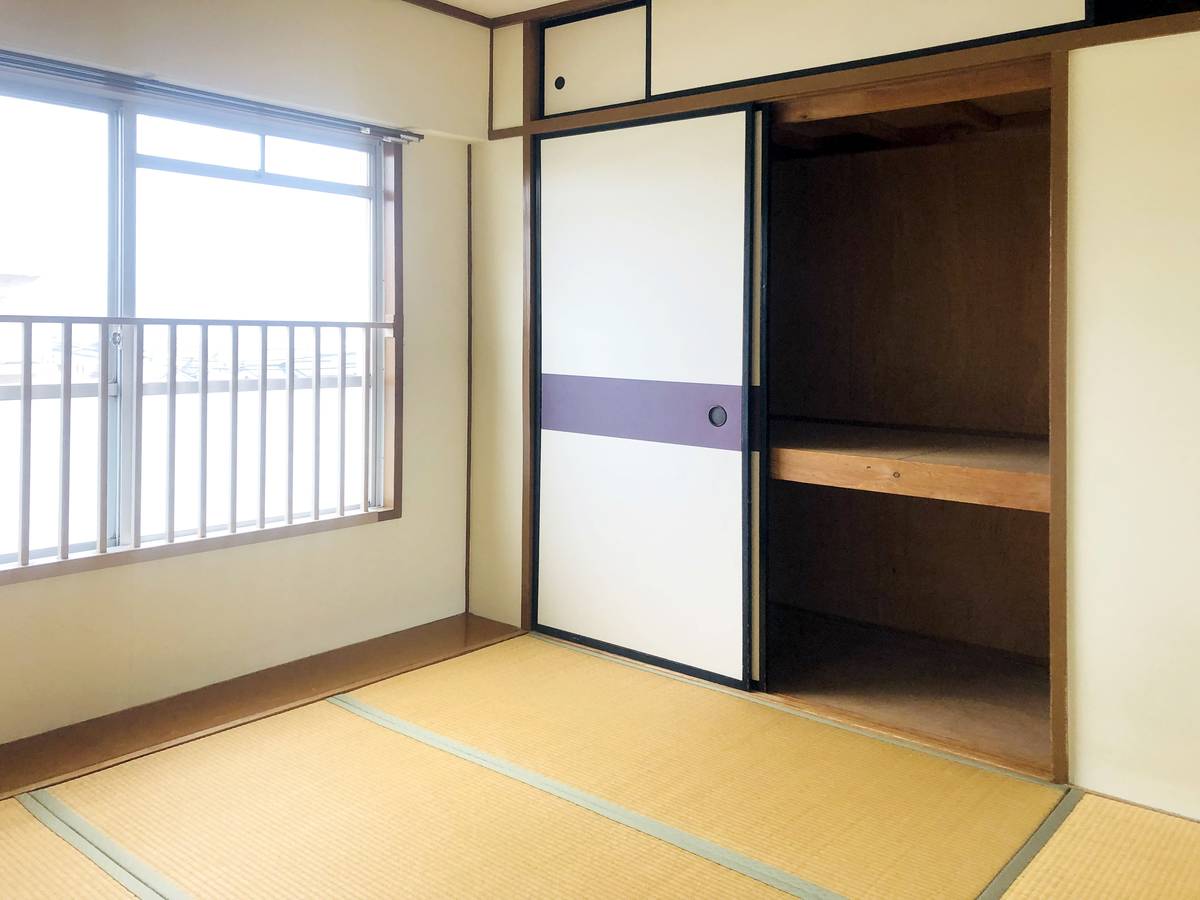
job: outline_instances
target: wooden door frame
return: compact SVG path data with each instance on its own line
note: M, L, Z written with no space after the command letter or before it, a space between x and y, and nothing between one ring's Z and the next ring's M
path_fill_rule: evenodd
M1058 51L1051 56L1051 109L1049 357L1051 502L1050 507L1049 558L1050 720L1051 727L1052 779L1061 784L1069 781L1068 667L1067 528L1067 451L1068 411L1067 407L1068 248L1067 242L1068 184L1069 58L1068 51Z

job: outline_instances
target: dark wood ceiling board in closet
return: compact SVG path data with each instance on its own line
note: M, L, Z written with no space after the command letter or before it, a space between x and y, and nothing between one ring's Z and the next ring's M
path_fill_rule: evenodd
M815 120L793 121L775 120L772 137L785 155L791 152L812 156L904 146L917 146L967 140L1001 130L1022 129L1047 129L1049 124L1049 91L1039 90L990 97L956 101L927 106L895 109Z
M970 141L777 161L772 170L772 233L778 236L771 262L771 414L822 420L1042 436L1048 433L1048 354L1049 138L1046 128L999 130Z
M843 89L805 94L776 103L775 120L782 123L797 123L890 111L929 108L956 101L974 102L995 97L1009 96L1049 89L1051 72L1049 57L1040 56L953 71L944 71L885 83L850 86Z

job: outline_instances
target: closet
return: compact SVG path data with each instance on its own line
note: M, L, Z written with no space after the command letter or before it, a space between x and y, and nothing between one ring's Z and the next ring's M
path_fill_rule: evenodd
M535 552L531 609L534 629L737 687L755 687L812 712L1042 776L1063 775L1061 615L1055 617L1052 546L1051 387L1056 355L1051 340L1051 61L1043 57L793 97L762 108L740 107L537 137L533 143L536 337Z
M766 604L762 610L763 686L777 697L811 711L1038 774L1052 771L1050 708L1050 90L1033 79L1034 89L945 87L855 98L844 104L803 99L774 105L764 177L768 467L764 520Z

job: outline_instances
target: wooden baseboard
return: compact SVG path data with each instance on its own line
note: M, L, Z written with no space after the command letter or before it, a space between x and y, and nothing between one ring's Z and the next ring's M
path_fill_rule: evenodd
M0 799L56 783L287 710L511 638L523 632L518 628L466 613L288 663L133 708L0 745Z

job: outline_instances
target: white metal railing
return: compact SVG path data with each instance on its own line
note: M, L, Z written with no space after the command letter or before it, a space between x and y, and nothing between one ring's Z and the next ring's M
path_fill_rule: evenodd
M295 392L312 389L312 490L311 519L372 509L373 492L381 482L372 463L379 437L375 411L381 408L383 339L394 334L392 322L353 322L0 315L0 326L19 326L21 355L16 385L0 380L0 401L19 401L19 447L17 544L15 556L0 547L0 564L6 557L22 567L31 564L30 520L35 399L59 399L59 454L56 557L64 560L81 549L70 541L72 400L96 397L96 554L108 553L112 536L124 547L140 547L145 539L174 543L178 537L208 537L209 397L216 392L229 394L229 517L222 530L231 534L247 526L259 528L295 522L295 451L302 436L296 435ZM149 536L142 534L143 413L145 397L166 395L165 534ZM176 522L177 400L186 394L199 394L197 466L198 512L195 522ZM257 464L257 516L249 521L239 520L238 403L240 392L258 393ZM268 394L276 390L286 392L286 495L282 513L268 515ZM336 387L337 432L336 506L321 508L321 392ZM362 476L357 501L347 506L347 389L362 387ZM120 428L126 439L119 452L128 459L131 478L120 499L127 528L114 527L110 504L114 489L110 453L112 434L110 402L131 419ZM34 383L34 326L57 326L61 340L59 384ZM72 355L79 326L98 328L96 383L73 383ZM166 326L166 380L145 383L146 329ZM184 327L200 329L197 380L179 381L179 330ZM229 378L210 380L210 330L229 330ZM243 378L238 341L242 331L258 331L258 362L252 378ZM286 359L284 376L271 378L268 334L286 332ZM311 330L313 346L310 376L297 369L297 331ZM322 375L322 330L337 333L334 374ZM348 375L348 349L352 340L361 356L356 374Z

